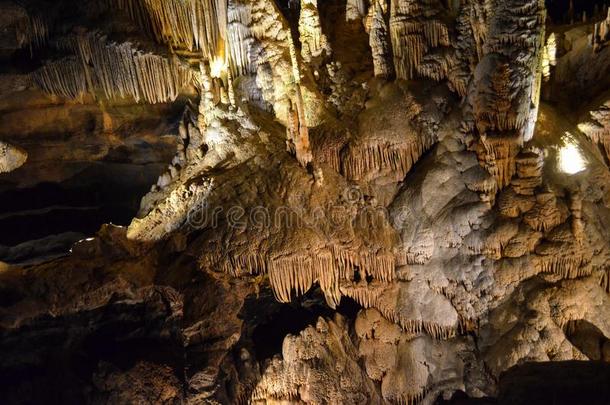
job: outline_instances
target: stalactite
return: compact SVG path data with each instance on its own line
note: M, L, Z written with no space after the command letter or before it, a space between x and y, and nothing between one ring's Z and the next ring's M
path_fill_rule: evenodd
M536 204L523 216L523 221L533 229L542 232L547 232L554 228L562 223L562 219L561 212L558 207L554 194L550 193L541 193L536 195Z
M426 334L437 340L446 340L457 336L459 325L455 326L451 326L443 325L433 322L416 319L409 319L397 311L394 307L390 306L383 300L384 290L380 285L371 286L366 283L358 283L360 284L341 285L341 291L344 295L353 299L364 308L375 308L389 321L400 326L402 330L411 335L415 335Z
M602 269L599 282L601 286L606 292L606 293L610 294L610 266L606 267L607 268Z
M591 36L591 44L595 52L599 52L603 47L605 47L610 40L610 8L609 10L606 19L598 23L594 23L594 30Z
M379 298L383 293L383 289L378 287L376 288L371 288L367 283L362 283L360 284L349 284L341 286L341 290L342 294L354 300L364 308L375 308ZM393 321L393 320L386 317L388 320Z
M325 35L322 31L318 9L317 0L301 0L300 15L298 25L298 29L300 37L301 49L301 55L304 61L308 64L314 58L322 56L323 53L330 54L330 45Z
M331 251L323 251L313 256L313 263L317 279L324 294L327 302L333 309L340 303L341 297L342 295L339 288L340 280L340 275Z
M488 22L486 38L482 51L481 61L487 69L478 73L479 78L475 84L475 89L471 103L474 109L476 120L476 127L480 135L490 135L498 132L511 132L518 138L520 143L527 142L532 138L537 116L542 75L542 61L544 42L544 21L546 16L544 4L537 0L511 0L497 4Z
M449 54L444 54L440 52L424 56L422 60L416 68L418 74L422 77L426 77L436 81L440 81L447 78L451 66L451 62Z
M293 75L295 86L295 103L296 109L290 109L297 112L298 124L298 131L295 131L291 140L294 144L297 159L302 166L306 167L313 159L309 137L309 132L307 124L301 87L300 68L294 44L290 36L288 39Z
M327 147L320 150L316 150L315 153L314 159L318 162L324 163L330 166L335 172L340 172L341 166L340 149L338 148Z
M397 404L402 405L417 405L421 403L425 397L428 391L427 387L420 387L422 391L415 393L403 394L395 398L392 398Z
M346 0L346 21L351 21L360 20L367 14L366 0Z
M594 110L590 112L590 116L588 120L578 125L579 130L586 134L589 139L594 143L598 144L600 149L606 156L609 162L610 160L610 101L606 101Z
M582 217L582 198L579 193L570 193L569 207L571 215L571 231L575 238L576 242L581 243L584 241L585 235L585 226Z
M375 0L373 6L373 13L369 35L369 46L370 44L373 59L374 73L375 77L380 77L387 78L393 75L393 68L390 62L390 53L389 34L385 16L379 0Z
M544 161L543 156L543 152L540 150L532 150L528 151L523 151L516 156L516 175L511 182L511 186L516 193L522 195L534 195L536 188L542 184L542 173Z

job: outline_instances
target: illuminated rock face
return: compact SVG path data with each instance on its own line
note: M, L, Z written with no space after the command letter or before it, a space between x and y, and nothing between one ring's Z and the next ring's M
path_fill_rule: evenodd
M11 145L0 141L0 173L5 173L10 172L20 167L26 162L27 158L27 153L20 148Z
M477 1L376 0L372 1L154 0L62 1L43 14L37 0L2 4L1 27L15 37L0 42L5 74L0 74L0 194L14 199L0 216L8 226L0 246L0 396L9 403L39 402L52 395L68 403L369 403L428 404L454 396L513 398L529 397L526 374L536 367L539 386L562 398L562 380L549 387L543 370L559 379L566 367L575 371L566 400L596 401L591 375L605 376L610 362L610 95L607 9L565 9L541 0ZM50 224L54 210L67 210L72 218L93 207L52 205L56 198L42 184L61 184L60 195L110 192L114 200L136 202L123 226L109 224L28 235L19 219L34 216Z

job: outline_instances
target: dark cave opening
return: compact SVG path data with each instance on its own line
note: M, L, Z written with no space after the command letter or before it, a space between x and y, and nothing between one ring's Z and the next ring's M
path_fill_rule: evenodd
M546 0L545 3L549 17L554 24L563 24L572 22L579 23L582 19L583 13L586 13L587 19L602 17L602 13L605 5L607 7L610 3L608 0L587 0L583 1L579 0Z
M128 194L123 194L123 198L117 199L113 192L111 184L95 183L74 188L68 188L55 183L47 183L24 189L16 189L5 192L3 200L6 204L0 204L0 227L12 230L0 235L0 244L13 246L26 241L71 231L91 235L96 232L101 224L110 222L120 225L127 225L137 210L141 196L147 191L146 187L138 186Z
M354 320L361 307L353 300L347 297L342 297L340 304L334 311L325 303L318 287L304 296L294 300L290 303L276 305L275 309L269 312L268 316L254 327L251 337L257 360L261 363L277 354L281 354L283 341L287 334L297 335L309 326L315 325L319 317L333 318L335 312L350 320Z
M571 343L575 346L585 355L592 360L597 360L610 361L610 340L606 338L601 330L591 323L585 320L573 320L568 322L565 328L566 336Z
M139 209L140 200L147 192L162 170L162 165L148 165L144 166L108 163L101 165L93 165L81 172L81 180L58 183L43 182L27 188L7 188L0 192L0 228L10 230L0 234L0 260L10 263L16 263L28 260L38 256L47 256L67 253L71 245L78 240L95 234L103 223L112 223L116 225L128 225ZM31 241L40 241L34 249Z

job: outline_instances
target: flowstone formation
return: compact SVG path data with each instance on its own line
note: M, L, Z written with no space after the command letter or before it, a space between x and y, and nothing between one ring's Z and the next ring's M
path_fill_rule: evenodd
M584 6L544 0L300 0L147 0L61 1L42 14L40 1L3 2L1 25L12 37L2 41L2 58L11 68L1 75L3 134L16 133L0 142L0 174L18 190L26 184L94 176L35 146L37 138L75 149L74 160L106 165L118 155L150 181L135 216L122 226L105 223L95 235L78 235L69 252L51 259L39 240L0 250L6 262L0 262L0 377L0 394L8 403L39 402L51 396L64 403L254 403L357 404L524 403L552 392L553 403L610 403L609 387L602 382L610 364L610 14L603 0ZM48 116L19 136L19 121L30 108L43 108ZM57 122L59 110L88 115ZM44 170L54 159L63 162L52 176ZM135 189L146 181L128 177L125 184Z

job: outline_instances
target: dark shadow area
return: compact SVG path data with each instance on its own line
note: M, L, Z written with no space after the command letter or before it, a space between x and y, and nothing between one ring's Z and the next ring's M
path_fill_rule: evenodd
M0 260L11 263L16 263L38 256L68 252L72 243L86 236L93 236L105 222L120 225L128 225L139 209L140 201L165 167L161 165L145 165L105 164L94 165L80 173L72 180L61 183L42 183L29 188L12 188L0 193Z
M589 19L596 16L601 16L604 6L608 6L610 3L608 0L545 0L548 15L553 24L564 24L572 22L570 21L578 22L582 21L582 16L584 12Z
M297 335L309 326L315 325L319 317L333 318L335 313L324 301L323 295L317 287L308 292L305 296L295 299L291 303L279 304L270 296L267 311L260 311L261 298L250 297L244 306L245 311L242 316L255 324L252 334L252 341L257 361L261 363L277 354L281 354L283 341L287 334ZM354 300L344 297L335 311L352 322L361 308ZM258 315L250 313L255 311Z
M567 361L561 362L528 363L511 368L500 377L498 404L529 405L533 404L546 405L574 405L578 404L599 405L610 405L610 363L587 361Z
M177 320L168 321L167 312L154 301L131 304L119 303L91 311L78 313L67 316L38 318L15 330L0 333L0 403L5 404L66 404L89 403L103 399L104 384L99 378L106 378L110 369L115 376L127 372L138 362L142 361L171 369L178 380L183 380L181 372L184 367L184 359Z

